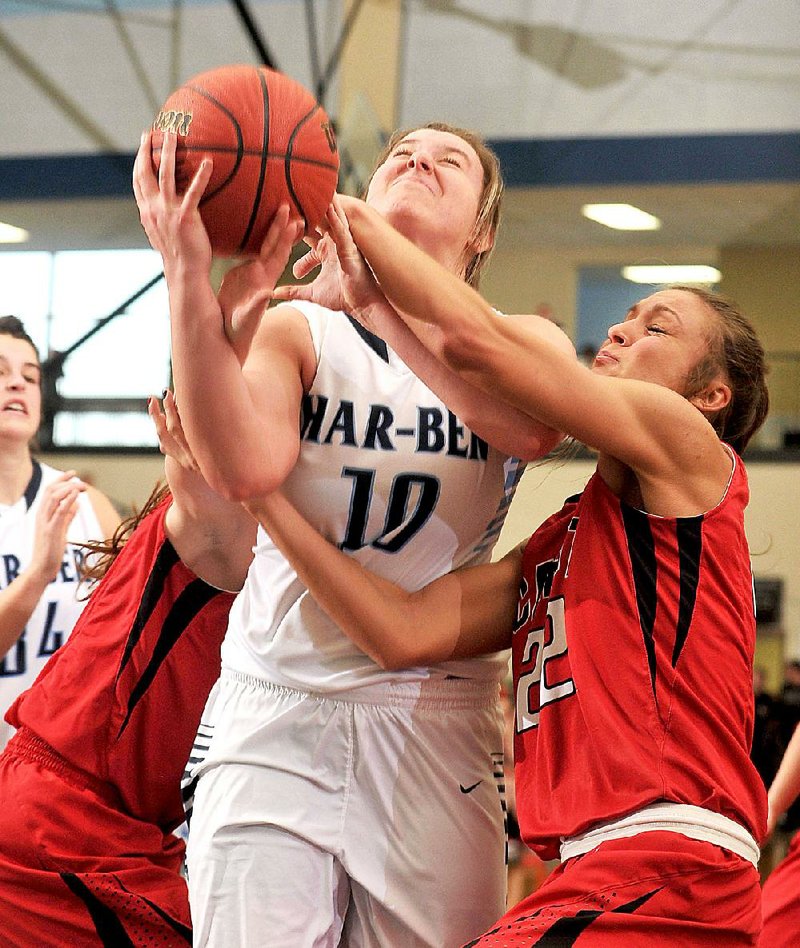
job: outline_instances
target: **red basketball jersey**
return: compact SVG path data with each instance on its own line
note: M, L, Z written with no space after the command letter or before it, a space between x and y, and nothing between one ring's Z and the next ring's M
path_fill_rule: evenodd
M723 814L744 826L758 839L765 831L766 803L764 788L749 757L753 726L752 665L755 637L752 579L743 516L749 495L744 465L734 457L734 471L723 501L706 515L679 519L651 516L620 502L596 472L581 495L571 499L532 536L525 551L518 619L512 644L516 707L515 759L518 817L524 841L545 859L557 857L561 840L659 801L692 804Z
M208 693L219 673L221 644L233 595L210 587L182 563L163 529L168 504L163 504L139 525L93 593L69 640L48 663L33 686L16 700L5 716L13 726L26 726L72 765L111 786L127 813L171 831L183 821L180 781Z

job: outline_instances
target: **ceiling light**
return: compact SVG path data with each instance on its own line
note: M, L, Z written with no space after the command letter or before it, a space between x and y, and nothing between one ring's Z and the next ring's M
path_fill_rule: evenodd
M655 230L661 228L661 221L656 217L632 205L623 203L613 204L587 204L582 207L582 214L586 217L613 229L642 231L647 230Z
M721 278L721 272L714 267L703 265L643 265L639 266L627 266L622 268L622 276L631 282L656 285L661 284L677 283L710 285L718 283Z
M30 236L29 232L23 229L6 223L0 222L0 243L20 243L28 241Z

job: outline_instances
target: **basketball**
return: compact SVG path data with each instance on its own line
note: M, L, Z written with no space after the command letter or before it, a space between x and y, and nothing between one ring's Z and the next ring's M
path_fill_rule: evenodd
M213 158L213 172L200 203L200 214L208 233L213 251L218 257L257 254L275 210L282 204L289 204L292 219L303 218L308 233L320 222L333 197L338 178L339 160L335 137L327 115L308 90L292 78L266 67L240 64L223 66L198 74L184 83L167 98L153 125L152 158L158 170L164 130L176 132L176 184L179 194L186 190L204 157Z

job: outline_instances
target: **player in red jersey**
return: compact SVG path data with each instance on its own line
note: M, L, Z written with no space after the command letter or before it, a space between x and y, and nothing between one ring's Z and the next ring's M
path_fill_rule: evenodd
M763 929L759 944L760 948L793 948L800 940L800 832L796 832L792 839L787 854L765 881L762 895ZM800 794L800 725L793 733L768 793L768 814L767 831L769 835L773 832L779 820Z
M404 592L323 542L279 495L249 505L322 605L375 660L392 668L512 647L516 707L515 766L518 817L524 841L542 856L563 860L544 884L472 944L484 946L580 945L754 945L761 925L757 843L765 828L766 794L749 757L753 723L752 666L755 632L751 571L743 517L748 498L747 476L739 454L763 421L768 407L763 350L750 325L728 300L695 287L673 287L651 294L612 327L590 370L533 331L509 322L353 199L340 199L329 212L328 225L344 269L360 266L352 237L402 319L438 358L470 382L598 451L597 469L582 493L538 528L525 547L494 563L451 574L415 593ZM469 806L469 780L461 789Z
M18 730L0 757L0 927L4 947L21 948L60 945L80 948L192 944L187 889L181 873L184 844L173 832L184 820L180 781L209 689L218 676L220 648L234 594L243 581L255 536L255 523L240 505L224 501L203 482L185 448L171 392L166 394L164 415L152 399L149 408L158 428L170 490L154 494L143 513L116 535L108 556L112 563L93 592L68 642L53 656L33 686L16 700L6 717ZM129 536L116 556L122 537Z

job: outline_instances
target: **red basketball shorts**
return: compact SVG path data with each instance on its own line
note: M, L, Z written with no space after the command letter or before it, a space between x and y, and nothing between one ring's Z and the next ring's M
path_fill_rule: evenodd
M800 832L793 837L786 856L765 881L763 889L762 904L764 925L759 944L760 948L795 948L800 942Z
M755 946L759 932L761 915L759 877L756 868L747 861L712 844L689 839L674 833L651 831L629 838L605 842L590 852L559 865L538 890L510 910L492 929L468 945L483 948L548 948L567 945L636 948L670 948Z
M157 945L161 948L185 948L192 944L187 889L181 874L183 843L171 834L166 835L154 824L138 820L113 807L101 794L49 765L46 756L37 761L14 753L14 740L0 757L0 929L3 948L39 948L48 944L75 948L125 948Z

